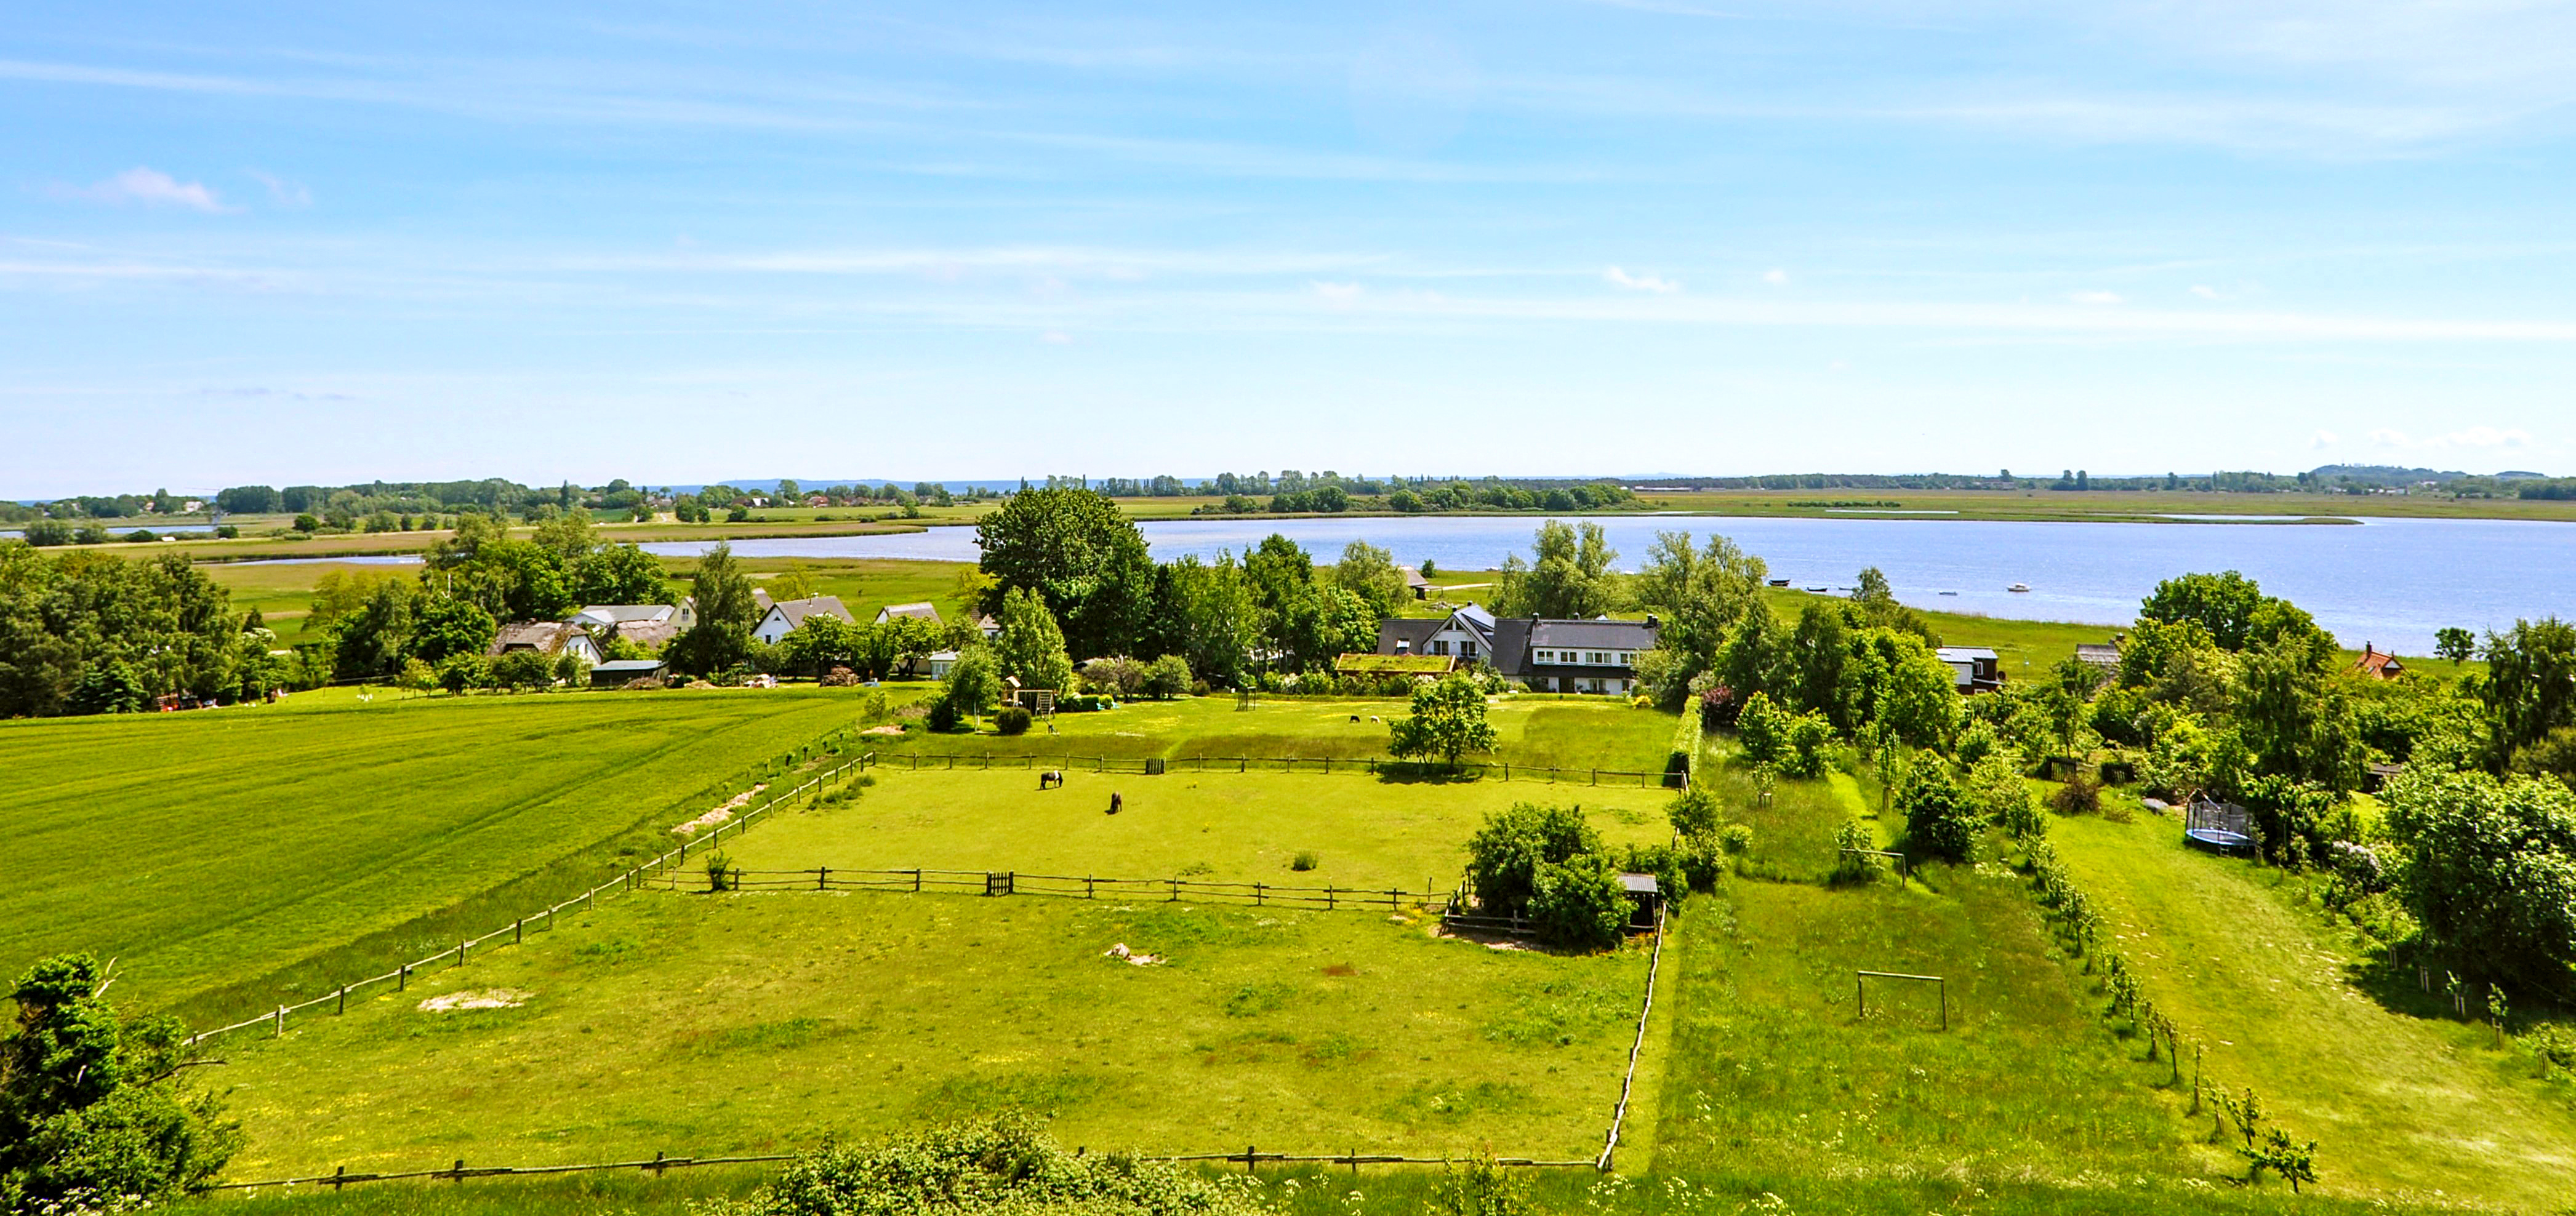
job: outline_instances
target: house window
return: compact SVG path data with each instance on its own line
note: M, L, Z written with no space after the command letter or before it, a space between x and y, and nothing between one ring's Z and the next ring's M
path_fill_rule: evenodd
M1554 656L1553 651L1541 650L1536 653L1536 660L1540 662L1553 662Z
M1444 656L1448 654L1448 642L1439 640L1435 640L1430 643L1430 654Z
M1477 645L1473 640L1460 642L1460 653L1462 657L1473 658L1477 655Z
M1607 660L1607 655L1602 652L1587 652L1587 662L1595 664L1604 664Z

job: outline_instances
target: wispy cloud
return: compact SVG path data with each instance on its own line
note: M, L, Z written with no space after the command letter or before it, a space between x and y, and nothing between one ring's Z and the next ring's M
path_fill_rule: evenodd
M2068 293L2068 299L2075 303L2094 307L2117 305L2123 303L2123 297L2113 292L2105 290L2084 290Z
M1775 268L1762 273L1761 279L1765 284L1776 287L1788 286L1791 278L1785 269Z
M57 183L48 191L56 197L122 205L169 206L211 214L218 214L237 209L225 205L214 190L200 182L181 182L167 174L144 166L137 166L86 187Z
M251 170L248 175L258 181L266 188L273 202L282 207L299 208L310 206L313 199L308 186L263 171Z
M1613 265L1605 269L1603 276L1606 281L1624 289L1655 294L1678 294L1682 289L1680 282L1649 274L1639 275L1629 273L1619 266Z
M1316 296L1335 308L1348 308L1365 294L1367 288L1363 284L1318 281L1310 284L1311 289Z
M2319 429L2313 435L2310 445L2311 449L2322 449L2340 443L2340 437L2331 430Z

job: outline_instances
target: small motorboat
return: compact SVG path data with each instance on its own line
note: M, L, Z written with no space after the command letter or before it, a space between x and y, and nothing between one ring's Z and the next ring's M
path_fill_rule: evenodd
M1771 587L1780 588L1785 588L1791 586L1791 580L1786 578L1776 578L1768 581Z
M1942 591L1937 593L1941 596L1956 597L1961 593L1955 591Z
M1822 585L1812 585L1804 588L1805 592L1822 594L1830 591L1829 587Z
M2027 584L2018 582L2008 586L2007 591L2014 593L2030 593L2031 587Z

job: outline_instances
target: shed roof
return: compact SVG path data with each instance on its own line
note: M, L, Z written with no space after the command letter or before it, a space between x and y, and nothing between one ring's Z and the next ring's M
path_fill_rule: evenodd
M928 602L905 603L882 607L876 618L878 624L900 616L923 619L936 623L942 622L934 603Z
M1618 877L1624 891L1631 894L1659 894L1659 884L1655 875L1641 873L1623 873Z
M660 670L666 665L661 659L629 659L603 662L590 669L594 675L602 673L614 674L635 673L647 673Z
M2000 657L1997 652L1989 648L1946 646L1937 649L1935 653L1940 660L1946 663L1954 663L1967 662L1979 659L1996 660Z
M836 596L819 595L803 599L775 601L770 609L782 616L791 629L799 627L811 616L819 614L835 617L846 622L852 621L852 617Z

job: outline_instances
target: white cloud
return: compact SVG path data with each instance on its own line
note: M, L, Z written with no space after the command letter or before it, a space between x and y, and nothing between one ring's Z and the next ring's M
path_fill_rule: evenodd
M2310 447L2314 449L2321 449L2331 446L2340 442L2340 438L2336 433L2329 430L2320 429L2314 433Z
M2194 285L2189 289L2190 294L2205 300L2220 301L2230 298L2227 294L2207 285Z
M86 188L57 185L52 191L57 197L74 198L120 205L130 203L157 206L176 206L207 213L222 213L233 209L226 206L214 190L199 182L181 183L169 175L143 166L137 166Z
M2124 301L2120 295L2109 291L2089 290L2069 293L2067 298L2074 303L2092 306L2102 306L2117 305Z
M1614 264L1603 271L1605 280L1624 289L1661 294L1675 294L1683 289L1679 282L1652 275L1632 275Z
M284 207L303 208L311 205L312 197L309 188L301 183L288 180L272 174L257 170L251 170L248 175L258 181L266 188L273 202Z
M1317 281L1310 284L1314 294L1335 308L1348 309L1358 302L1366 293L1365 285L1357 283L1340 283Z
M1788 273L1785 269L1775 268L1765 272L1762 276L1762 281L1769 285L1777 287L1788 285L1790 278Z
M1074 340L1071 335L1065 332L1056 330L1051 330L1043 333L1039 339L1044 343L1054 345L1072 345Z

